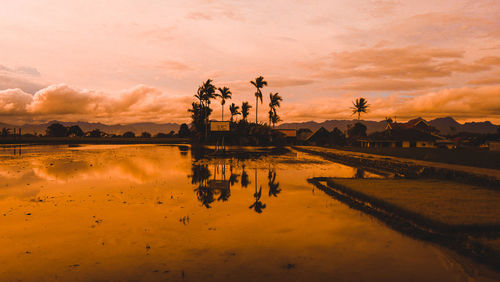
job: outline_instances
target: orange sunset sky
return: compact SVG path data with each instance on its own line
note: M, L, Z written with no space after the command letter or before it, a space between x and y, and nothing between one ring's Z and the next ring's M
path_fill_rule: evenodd
M0 8L0 122L17 123L52 120L101 122L110 124L147 121L156 122L189 122L188 108L199 83L213 77L216 86L229 86L233 93L233 102L248 101L255 104L254 91L249 81L262 74L270 84L265 90L261 116L267 116L268 93L277 91L285 98L279 114L285 122L353 118L349 109L352 99L365 96L371 105L371 111L361 118L381 121L386 116L396 116L401 120L418 117L430 118L452 116L461 121L489 120L500 124L500 1L422 0L412 1L378 0L304 1L242 1L92 0L1 0ZM220 118L220 106L217 102L214 107L214 118Z

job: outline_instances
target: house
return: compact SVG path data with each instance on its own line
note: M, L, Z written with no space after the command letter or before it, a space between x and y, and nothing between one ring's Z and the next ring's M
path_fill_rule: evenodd
M317 130L311 135L307 138L306 143L306 144L311 145L322 145L330 143L330 136L331 138L330 132L323 127L322 127Z
M376 132L368 136L369 137L359 139L361 146L366 148L395 147L409 148L411 147L432 148L436 148L436 141L443 139L436 135L413 128L407 129L399 127L392 127L391 131L390 129L383 132Z
M401 129L414 129L420 131L427 132L429 133L435 131L435 130L427 121L420 117L409 121L405 123L401 123L393 122L387 124L386 130Z

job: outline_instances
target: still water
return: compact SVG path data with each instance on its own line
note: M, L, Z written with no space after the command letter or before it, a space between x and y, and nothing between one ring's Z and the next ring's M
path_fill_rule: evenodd
M493 275L482 267L444 248L404 236L371 217L353 209L330 197L307 182L308 178L318 176L343 177L380 177L348 166L325 161L318 157L296 152L280 156L268 156L255 159L194 159L186 146L124 145L91 145L72 148L65 146L0 147L0 281L20 280L31 281L52 280L75 281L101 280L178 281L274 281L281 280L304 281L348 280L389 281L450 281L489 280Z

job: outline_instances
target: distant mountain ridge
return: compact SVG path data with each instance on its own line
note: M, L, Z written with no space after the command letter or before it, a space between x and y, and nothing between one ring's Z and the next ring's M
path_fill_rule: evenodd
M22 133L31 133L44 134L47 127L51 124L56 123L60 123L66 126L78 125L84 131L89 131L96 129L112 134L122 134L129 131L139 134L146 131L152 134L163 133L168 133L172 130L176 132L179 130L180 124L176 123L156 123L148 122L125 124L118 124L110 125L99 123L79 122L63 122L54 120L46 123L34 124L25 124L21 126L12 125L0 122L0 128L22 128ZM446 134L464 132L487 134L485 133L497 133L499 125L495 125L488 121L480 122L467 122L462 124L458 122L451 117L437 118L429 121L429 124L437 128L441 134ZM358 120L327 120L323 122L316 122L312 121L292 123L284 123L276 127L282 129L296 129L307 128L313 131L323 127L330 131L336 127L342 130L346 130L347 126L358 122ZM366 125L368 133L385 130L387 124L385 120L381 121L370 121L360 120L360 122Z
M428 121L430 125L439 130L441 134L446 134L463 132L488 134L489 133L497 133L499 125L495 125L488 121L480 122L467 122L463 124L459 123L451 117L446 117L444 118L438 118ZM323 127L330 131L336 127L341 130L346 130L348 125L352 125L359 120L328 120L319 123L313 121L294 123L284 123L278 126L278 128L285 129L294 129L307 128L313 131ZM360 122L367 126L367 133L385 130L387 124L385 120L381 121L370 121L360 120Z

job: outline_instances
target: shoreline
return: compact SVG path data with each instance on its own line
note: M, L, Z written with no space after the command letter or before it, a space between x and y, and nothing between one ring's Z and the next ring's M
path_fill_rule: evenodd
M295 150L323 157L325 159L365 169L379 170L394 173L396 177L411 178L419 178L423 177L458 181L478 185L482 185L500 190L500 170L475 167L443 163L419 161L419 160L397 158L393 157L369 154L360 154L349 151L344 151L337 149L332 149L317 147L291 146Z

